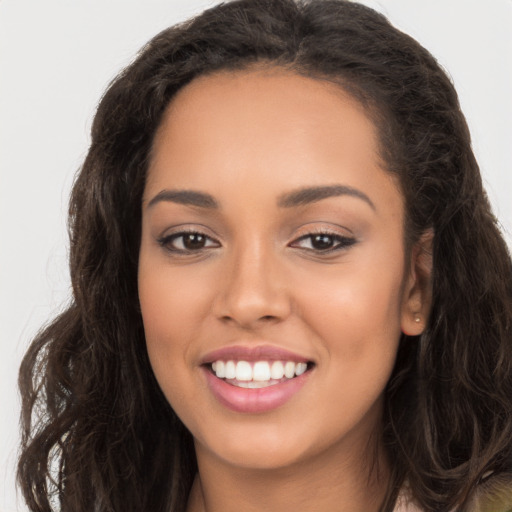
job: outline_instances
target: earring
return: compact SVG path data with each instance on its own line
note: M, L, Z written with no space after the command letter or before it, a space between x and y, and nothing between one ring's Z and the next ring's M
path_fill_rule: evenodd
M417 316L416 314L414 320L416 323L420 323L421 321L421 317L418 313Z

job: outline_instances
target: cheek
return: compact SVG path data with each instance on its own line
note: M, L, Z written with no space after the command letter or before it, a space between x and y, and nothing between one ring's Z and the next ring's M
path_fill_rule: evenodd
M302 294L303 314L307 324L322 345L322 351L325 356L319 360L326 362L326 388L336 389L337 399L344 405L336 412L331 404L330 420L333 425L355 422L366 414L379 399L389 379L394 365L400 337L401 273L399 266L388 268L388 272L372 271L359 273L354 270L335 279L315 280L316 287L306 287Z
M146 336L148 342L158 342L174 346L186 343L200 323L202 318L208 310L207 299L201 291L206 289L204 276L199 273L174 268L161 261L162 257L156 258L152 255L146 256L142 250L140 259L138 281L139 298Z
M384 337L396 335L400 333L401 291L402 274L399 268L388 267L384 269L372 269L359 264L357 268L344 268L322 276L302 274L300 297L297 302L301 304L301 314L308 319L308 323L323 331L331 332L333 336L345 336L350 332L354 340L366 333L379 333Z
M147 245L143 246L139 258L138 284L139 298L144 327L147 351L153 372L159 385L171 406L183 420L190 420L190 404L196 403L199 398L197 389L194 385L194 379L197 375L198 345L196 341L201 338L201 333L208 329L212 298L218 273L213 272L206 266L186 266L180 267L170 265L165 255L160 254Z
M314 331L314 335L320 342L328 370L325 374L329 380L328 388L337 389L344 407L341 415L353 414L354 421L365 413L383 392L393 369L400 338L402 262L400 252L397 259L384 262L382 266L374 264L370 265L360 259L355 263L336 270L337 275L327 275L320 278L303 274L303 288L301 292L301 311L307 325ZM333 422L345 420L333 415Z
M139 297L144 327L147 350L152 370L163 393L169 403L176 413L183 417L183 410L187 411L186 403L194 403L195 397L189 393L195 388L188 384L190 377L188 369L191 363L190 345L187 341L193 336L191 328L194 324L190 316L191 312L186 308L183 299L183 294L176 293L177 288L171 285L159 274L141 271L139 275ZM191 390L184 394L184 389Z
M196 295L191 286L184 286L177 277L171 274L165 264L160 264L158 259L148 257L141 250L138 279L139 299L144 327L147 349L153 371L161 387L168 399L172 393L173 383L184 378L183 371L190 363L192 357L189 340L194 337L194 329L197 325L196 310L191 306L198 303L195 299Z

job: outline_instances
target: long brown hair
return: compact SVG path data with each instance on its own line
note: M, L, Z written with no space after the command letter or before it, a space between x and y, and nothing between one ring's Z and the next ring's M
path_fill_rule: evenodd
M386 407L383 422L384 440L392 466L392 476L382 512L392 510L398 489L407 481L413 497L427 511L462 510L484 474L512 471L512 264L488 203L470 143L470 135L452 84L431 55L414 40L391 26L380 13L347 0L238 0L212 8L189 22L167 29L150 41L132 64L120 73L103 96L92 126L92 144L74 185L70 204L71 272L73 299L65 311L36 336L22 363L19 382L23 401L22 423L23 437L17 479L31 511L50 511L54 505L64 511L183 511L197 466L191 437L161 393L148 362L137 293L137 272L142 193L153 139L165 109L177 91L199 75L227 69L244 69L256 63L285 67L303 75L336 82L362 103L379 128L382 152L389 171L398 175L406 204L406 245L414 243L429 228L435 233L433 244L432 309L426 331L418 338L402 337L394 372L386 390Z

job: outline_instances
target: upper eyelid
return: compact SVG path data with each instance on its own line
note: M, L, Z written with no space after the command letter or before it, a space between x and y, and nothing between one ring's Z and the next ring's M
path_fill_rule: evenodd
M339 241L349 241L354 243L358 240L353 236L348 236L336 233L332 233L327 231L321 232L313 232L306 234L300 236L292 240L291 244L319 235L326 235L338 240Z
M216 238L199 230L195 230L191 229L192 230L182 230L174 232L167 233L159 237L158 236L158 241L162 242L168 240L175 239L191 234L197 234L203 236L208 239L217 243L220 244L220 241Z
M314 228L305 228L303 232L299 232L299 234L295 234L289 243L292 243L298 240L310 237L317 235L326 235L339 238L346 239L356 239L356 238L352 231L345 228L318 227Z
M186 231L181 230L183 231L179 231L166 234L159 238L161 239L180 238L178 237L189 235L200 235L208 239L218 242L218 240L214 237L203 232L195 230L184 230Z
M321 234L325 233L340 236L354 236L354 232L349 228L345 226L336 223L328 222L309 222L295 229L295 232L302 232L306 235L311 234Z
M219 240L219 236L212 229L207 227L203 225L191 224L181 224L179 225L165 228L164 230L161 230L161 234L156 237L159 239L166 238L166 237L183 234L194 233L200 234L206 236L215 240Z
M356 238L352 235L347 235L329 231L316 231L312 232L306 233L295 238L293 239L295 240L299 240L304 239L310 237L321 235L324 235L339 239L354 239Z

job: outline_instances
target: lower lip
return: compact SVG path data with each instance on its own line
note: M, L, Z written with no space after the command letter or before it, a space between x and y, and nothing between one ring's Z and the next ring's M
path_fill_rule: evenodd
M223 380L217 378L209 369L204 368L208 385L213 394L222 405L233 411L243 413L262 413L273 410L283 405L297 393L298 393L307 380L311 371L308 371L301 375L283 382L266 387L255 389L242 388L229 384Z

